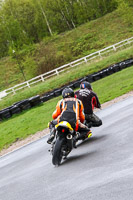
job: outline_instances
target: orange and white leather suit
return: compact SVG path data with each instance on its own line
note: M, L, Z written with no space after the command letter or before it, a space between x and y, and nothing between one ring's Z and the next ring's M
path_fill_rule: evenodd
M64 116L65 113L66 115L65 114L66 121L70 122L68 121L73 118L74 115L75 117L75 128L74 126L75 131L77 131L79 127L83 128L86 126L83 123L85 119L84 111L82 110L84 110L82 102L80 100L73 97L69 97L71 98L66 98L61 100L57 103L56 110L53 112L52 117L55 120L56 119L58 123L61 121L63 115ZM72 114L75 113L75 115Z

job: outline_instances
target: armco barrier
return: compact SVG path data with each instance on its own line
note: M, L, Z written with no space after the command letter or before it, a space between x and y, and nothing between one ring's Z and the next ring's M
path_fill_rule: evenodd
M33 84L37 84L37 83L42 81L43 82L48 78L59 74L60 73L65 70L69 70L69 68L76 67L76 66L81 64L86 63L98 57L100 57L100 58L107 53L112 52L110 51L115 51L120 48L124 46L124 47L128 45L128 46L132 44L133 40L133 37L126 39L118 43L112 45L96 52L90 54L86 56L71 62L55 69L40 75L22 83L18 84L13 87L12 87L1 92L0 93L0 98L2 98L7 95L11 93L15 94L16 92L17 91L22 89L28 87L30 88Z
M60 88L54 89L53 91L45 93L40 98L40 95L37 95L28 99L23 100L15 103L11 106L4 109L0 111L0 121L5 120L3 119L8 119L13 115L21 112L24 110L26 110L38 105L60 95L61 95L62 91L65 87L70 87L74 89L75 89L79 87L81 82L83 81L87 81L91 83L105 77L124 69L133 65L133 59L131 58L132 59L125 60L119 63L117 63L106 68L100 71L95 73L79 79L75 81L73 81L67 85L64 86Z

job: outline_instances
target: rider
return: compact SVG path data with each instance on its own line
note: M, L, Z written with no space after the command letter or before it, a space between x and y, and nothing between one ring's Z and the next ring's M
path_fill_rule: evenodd
M91 126L96 127L100 126L102 125L102 121L98 116L93 113L94 108L101 108L101 107L97 94L92 91L92 87L90 83L86 81L85 81L80 84L80 90L76 91L75 93L75 97L80 100L82 101L84 107L85 119L87 123L87 125L90 129Z
M91 132L88 128L88 127L83 124L84 120L85 120L85 116L83 110L83 106L82 102L74 97L74 92L71 88L67 87L62 92L63 99L60 100L57 104L56 109L53 114L52 117L54 120L49 124L50 132L50 136L46 142L50 144L53 140L55 135L56 130L55 129L55 125L62 121L66 121L70 123L72 127L75 131L83 132L85 135L85 137L89 136L89 133L91 137Z

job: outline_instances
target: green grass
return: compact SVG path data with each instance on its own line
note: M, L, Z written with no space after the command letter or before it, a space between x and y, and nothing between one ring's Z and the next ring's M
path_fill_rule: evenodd
M133 90L133 66L129 68L128 68L116 73L98 81L94 82L93 84L95 91L98 95L101 102L102 103L106 102L120 96Z
M71 68L67 74L66 76L66 73L62 73L61 75L54 77L48 80L43 83L40 83L35 86L32 86L29 90L29 88L23 90L19 90L16 95L11 95L6 97L1 101L0 102L0 110L7 107L12 105L14 103L27 98L34 96L38 94L42 95L43 94L49 90L49 91L55 88L60 87L72 81L85 76L101 70L113 64L129 58L133 57L133 45L132 47L125 49L107 56L102 59L97 60L92 63L90 63L78 66L74 68Z
M57 103L60 98L61 100L61 96L60 96L42 104L42 105L39 106L23 112L21 114L15 115L11 118L9 120L1 122L0 125L0 150L4 149L2 148L7 148L11 144L19 139L20 140L21 140L32 134L34 134L38 131L40 131L47 127L48 122L52 119L51 117ZM132 90L133 90L133 66L132 66L121 71L92 83L93 89L97 94L101 103L101 104L114 98L122 95Z
M96 20L91 21L76 28L70 31L51 37L47 40L45 39L38 44L34 44L33 46L26 47L20 52L18 52L20 57L21 65L25 74L27 80L28 80L38 75L51 70L58 67L89 54L121 41L125 39L133 36L133 25L127 20L123 20L123 14L120 14L117 10L104 16ZM16 60L9 57L8 58L4 58L0 60L0 91L1 91L19 83L24 81L23 77Z

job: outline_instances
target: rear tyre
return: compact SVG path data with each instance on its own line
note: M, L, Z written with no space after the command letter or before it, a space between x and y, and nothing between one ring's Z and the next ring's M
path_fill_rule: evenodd
M60 165L61 162L63 157L63 152L62 151L63 145L65 142L65 138L60 138L58 137L55 144L53 151L53 155L52 160L53 165Z

